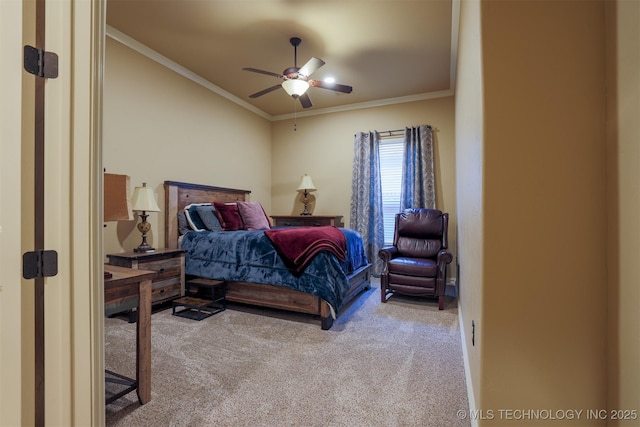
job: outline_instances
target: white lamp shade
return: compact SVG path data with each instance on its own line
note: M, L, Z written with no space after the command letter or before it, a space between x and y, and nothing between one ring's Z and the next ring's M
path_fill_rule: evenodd
M133 194L132 199L132 210L135 211L160 212L160 209L158 206L152 189L146 186L144 182L142 187L136 187Z
M309 87L309 83L307 81L298 79L288 79L283 82L282 86L287 93L295 98L299 97L305 93Z
M298 188L297 191L305 191L305 190L309 192L315 191L317 190L313 182L311 177L309 175L305 174L302 178L302 179Z

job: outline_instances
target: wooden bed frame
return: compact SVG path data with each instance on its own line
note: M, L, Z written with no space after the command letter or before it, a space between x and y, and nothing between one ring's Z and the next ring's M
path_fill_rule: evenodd
M321 329L326 330L330 329L333 323L333 318L329 304L319 297L285 287L247 282L227 282L226 299L231 302L243 303L321 316ZM165 243L168 248L177 248L179 235L177 218L178 212L191 203L201 203L247 201L250 191L171 181L164 181L165 195ZM354 298L364 289L370 287L370 265L366 265L355 272L349 277L350 288L343 302L343 306Z

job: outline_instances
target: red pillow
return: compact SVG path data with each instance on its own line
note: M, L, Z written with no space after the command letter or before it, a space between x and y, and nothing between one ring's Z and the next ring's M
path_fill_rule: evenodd
M232 203L228 204L225 203L213 202L214 207L220 222L223 230L227 231L240 230L244 229L244 225L241 217L238 210L236 203Z

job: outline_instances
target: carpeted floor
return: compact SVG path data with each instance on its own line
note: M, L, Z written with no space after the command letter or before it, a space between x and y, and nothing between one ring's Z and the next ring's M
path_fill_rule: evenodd
M152 397L150 402L141 406L134 391L106 407L106 426L437 426L469 426L469 421L457 418L458 410L468 411L468 407L456 300L449 300L445 311L439 311L435 300L394 296L381 305L378 284L376 283L341 314L329 331L321 330L318 317L235 305L223 312L199 322L171 315L170 309L154 313L152 317ZM106 368L128 376L135 376L135 325L118 318L107 318L105 322L105 352Z

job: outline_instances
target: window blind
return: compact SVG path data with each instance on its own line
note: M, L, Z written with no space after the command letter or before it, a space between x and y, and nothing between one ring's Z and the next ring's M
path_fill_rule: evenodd
M395 221L395 214L400 211L400 204L402 172L403 146L403 137L381 140L379 148L382 196L384 231L384 236L385 244L391 244L393 240Z

